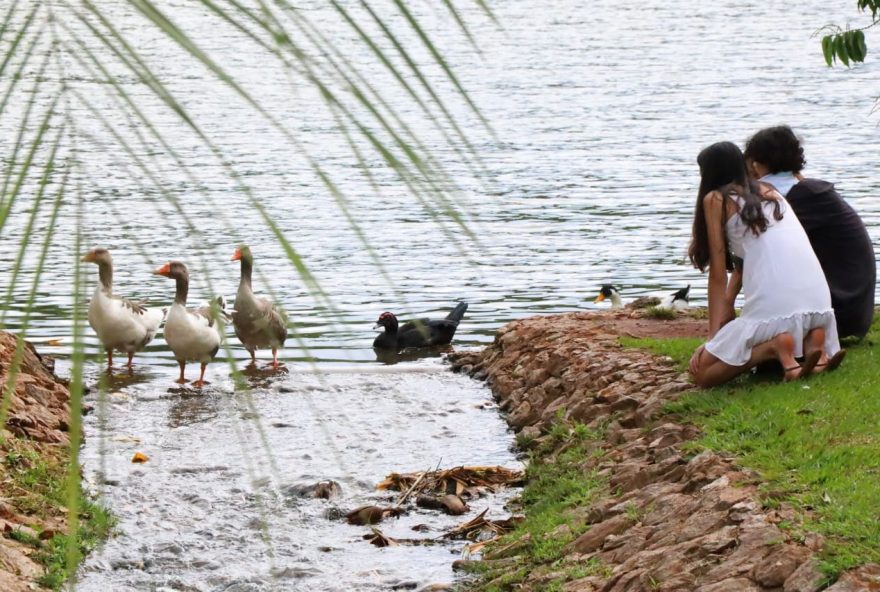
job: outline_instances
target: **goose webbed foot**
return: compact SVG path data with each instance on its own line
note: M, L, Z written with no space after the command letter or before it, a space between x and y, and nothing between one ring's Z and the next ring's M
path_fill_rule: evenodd
M174 382L177 384L185 384L188 382L185 378L184 373L185 375L185 361L178 361L180 369L180 374L179 378Z
M206 372L207 363L202 363L201 366L199 379L193 382L192 385L197 388L201 388L203 385L211 384L204 380L205 370Z

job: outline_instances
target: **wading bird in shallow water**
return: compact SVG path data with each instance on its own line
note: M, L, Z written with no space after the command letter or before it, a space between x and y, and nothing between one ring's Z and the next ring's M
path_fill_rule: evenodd
M397 317L392 312L382 312L374 328L384 327L384 331L374 339L373 347L377 349L389 349L398 350L411 347L421 347L450 344L458 326L468 307L467 303L461 302L443 319L430 319L426 318L410 321L399 327Z
M144 301L136 302L121 297L113 293L113 266L111 254L107 249L96 248L84 255L81 261L98 264L99 282L89 304L88 319L90 325L97 335L107 353L108 371L112 368L112 360L113 349L128 354L127 368L132 368L134 353L143 349L154 337L165 317L166 310L161 308L145 308Z
M205 306L193 309L186 307L189 283L189 277L186 265L178 261L172 261L153 271L156 274L176 280L176 290L174 302L168 313L164 331L165 338L180 366L180 376L176 383L185 384L185 368L187 360L200 362L201 368L199 380L192 382L193 386L200 387L206 384L204 376L207 365L213 358L219 349L222 332L222 325L219 321L219 316L228 317L222 297L218 297L211 306Z
M277 352L284 344L288 333L286 313L278 306L266 298L258 297L254 294L252 286L253 256L249 247L244 245L235 250L231 260L241 262L241 275L232 317L235 334L250 354L252 363L256 362L255 350L262 348L271 348L273 357L272 365L278 368Z

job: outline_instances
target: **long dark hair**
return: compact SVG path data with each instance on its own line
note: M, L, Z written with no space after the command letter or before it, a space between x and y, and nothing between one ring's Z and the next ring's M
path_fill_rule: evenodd
M719 191L723 199L722 224L727 220L727 205L732 193L739 195L743 201L739 214L743 222L756 236L766 231L769 223L762 208L762 204L765 198L761 197L762 186L748 177L746 166L743 154L737 146L730 142L720 142L711 145L701 151L697 159L700 170L701 178L695 210L691 242L688 251L689 259L697 269L705 271L710 261L708 239L708 230L704 210L704 197L714 191ZM774 217L777 221L783 219L779 201L774 200ZM733 270L733 261L728 251L726 263L727 270Z

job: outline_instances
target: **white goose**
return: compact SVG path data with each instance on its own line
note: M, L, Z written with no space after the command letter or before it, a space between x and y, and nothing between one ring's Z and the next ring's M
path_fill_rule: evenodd
M201 367L199 380L192 382L193 386L200 387L206 384L204 376L207 365L215 356L219 349L223 326L215 317L211 305L193 309L186 308L189 280L187 267L182 262L172 261L154 271L155 274L176 280L176 290L174 302L169 311L164 331L165 338L180 366L180 376L176 383L185 384L185 368L187 361L200 361ZM221 296L216 301L219 315L226 317L225 304Z
M98 264L99 282L89 305L88 320L107 352L108 370L112 368L114 349L128 354L127 368L132 368L134 353L143 349L154 337L165 317L166 310L161 308L145 308L144 301L135 302L113 294L113 270L112 257L107 249L97 248L90 251L83 257L81 261Z

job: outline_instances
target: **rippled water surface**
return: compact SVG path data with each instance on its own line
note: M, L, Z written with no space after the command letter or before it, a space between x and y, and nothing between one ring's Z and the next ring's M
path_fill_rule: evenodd
M114 379L102 400L96 387L88 397L98 407L86 420L85 475L120 518L119 534L87 561L80 583L83 590L260 590L272 587L307 590L383 589L400 582L450 581L454 546L376 549L359 539L364 531L323 517L329 506L358 506L377 499L373 486L389 472L466 463L517 465L503 424L482 387L445 371L438 354L388 365L373 353L371 325L383 310L440 317L460 298L471 305L456 337L455 348L485 345L503 322L528 315L590 308L601 283L616 283L627 297L693 284L697 303L705 297L705 279L684 262L698 177L695 158L701 148L722 138L741 142L760 127L788 122L804 137L809 174L832 181L863 216L875 241L880 240L880 201L875 174L877 119L871 116L878 68L875 58L851 70L825 67L814 31L824 24L854 16L854 2L649 1L629 6L611 0L493 2L500 28L472 4L459 3L482 52L479 56L436 2L413 8L495 131L491 136L461 102L437 69L426 66L429 79L472 140L484 172L476 178L339 16L321 1L297 4L374 83L461 188L454 196L474 236L469 238L445 213L431 214L360 140L371 176L365 176L318 94L289 78L227 23L210 21L195 4L169 0L158 3L292 132L287 138L212 76L169 45L125 4L109 0L100 3L211 138L307 264L333 309L306 286L261 218L221 163L127 71L111 66L126 93L137 101L191 168L185 172L145 128L119 112L110 86L65 60L70 94L63 107L80 132L83 248L101 245L114 251L117 292L167 305L174 286L149 271L171 258L190 264L193 301L235 292L239 268L229 260L236 245L247 241L255 251L258 291L270 291L287 308L300 339L287 341L285 374L251 376L252 395L236 392L221 359L207 370L212 385L200 395L169 387L177 369L161 337L140 354L134 377ZM41 351L58 356L64 372L71 349L77 210L73 193L66 196L28 333ZM30 231L31 244L3 320L9 328L19 327L49 215L41 212ZM329 478L342 482L344 497L334 503L286 498L283 486ZM371 254L295 146L298 142L350 200L347 212L370 242ZM0 246L13 255L27 230L32 200L20 199L3 229ZM0 155L5 168L28 95L18 95L0 119ZM416 514L391 523L388 533L403 537L418 520L440 529L454 523ZM114 146L101 118L126 131L132 152ZM102 359L89 330L89 382L96 384ZM23 69L20 88L30 89L39 78L36 62ZM15 257L0 260L0 288L9 286ZM417 42L399 17L388 18L405 42ZM86 268L82 298L95 286L95 269ZM152 456L143 467L128 462L136 449ZM37 194L36 179L27 179L25 196ZM428 53L414 48L415 60L430 65ZM233 354L241 362L247 355L232 338ZM486 500L499 515L501 500ZM63 25L84 34L73 19Z

